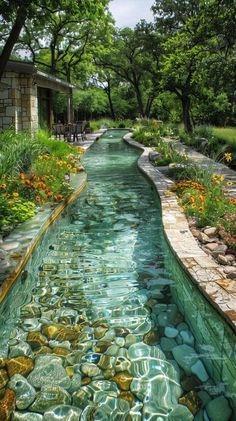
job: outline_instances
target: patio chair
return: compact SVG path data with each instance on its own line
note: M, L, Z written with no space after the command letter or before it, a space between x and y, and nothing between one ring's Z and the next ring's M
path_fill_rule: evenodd
M60 139L62 135L65 139L65 126L61 123L55 123L57 124L53 124L53 133L57 139L57 137Z
M87 122L85 121L77 121L73 126L73 141L77 140L78 142L80 136L82 141L84 141L86 138L85 129Z

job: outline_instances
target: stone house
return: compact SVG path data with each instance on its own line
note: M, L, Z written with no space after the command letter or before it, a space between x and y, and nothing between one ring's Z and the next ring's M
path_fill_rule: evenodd
M34 131L40 127L46 127L51 128L54 122L52 102L53 91L58 91L67 95L67 113L68 123L72 123L72 108L71 104L72 90L75 86L54 76L48 74L40 70L32 63L15 61L9 61L6 68L0 83L0 131L13 127L16 131L25 130Z

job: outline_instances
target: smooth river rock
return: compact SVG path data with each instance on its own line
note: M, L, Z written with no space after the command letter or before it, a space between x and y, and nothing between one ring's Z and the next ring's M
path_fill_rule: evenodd
M49 409L53 406L61 404L65 404L69 405L71 402L71 397L68 392L59 386L43 386L41 390L37 393L36 398L32 405L30 406L30 410L34 412L44 413L45 411Z
M28 381L36 388L40 388L45 385L49 385L61 386L62 388L69 389L71 385L71 379L67 375L66 371L62 365L62 361L61 358L53 355L46 355L44 356L37 357L34 370L30 374L28 377Z
M74 406L64 405L59 405L53 407L49 410L44 413L43 421L79 421L80 417L80 416L82 412L80 408Z
M184 345L179 345L173 348L172 351L174 358L181 368L182 367L187 375L191 375L192 373L191 367L198 361L199 361L199 357L195 350L191 347L187 345L183 344Z
M232 410L227 399L223 396L220 396L212 400L206 405L206 409L208 416L211 421L229 421L232 413Z
M29 412L14 412L13 416L12 417L12 421L43 421L43 415L35 413Z
M16 400L16 404L17 408L21 410L24 409L28 408L33 401L34 401L36 394L36 392L33 386L28 382L26 378L19 374L15 374L11 379L9 383L8 382L8 387L14 391L15 392Z

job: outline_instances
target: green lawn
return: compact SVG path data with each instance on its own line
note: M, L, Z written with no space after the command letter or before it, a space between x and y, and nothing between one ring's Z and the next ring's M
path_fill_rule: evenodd
M234 150L236 150L236 127L213 127L213 134L220 140L226 143L232 147L233 147Z

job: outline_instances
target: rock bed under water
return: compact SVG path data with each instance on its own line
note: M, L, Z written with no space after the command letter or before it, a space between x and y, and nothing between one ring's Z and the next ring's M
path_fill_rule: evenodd
M150 186L139 173L135 164L137 153L121 143L114 134L108 133L108 138L100 141L84 158L91 185L73 208L67 226L64 220L56 240L44 253L41 264L35 275L35 284L30 302L19 309L19 316L11 332L7 347L1 347L0 372L0 419L16 421L84 421L88 420L107 421L151 420L156 421L227 421L232 419L232 411L228 400L210 378L202 361L196 350L195 339L173 300L171 292L175 285L164 263L163 237L160 215Z

